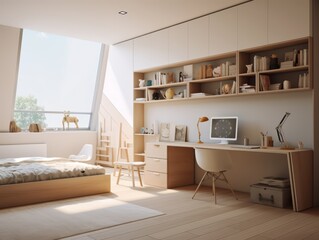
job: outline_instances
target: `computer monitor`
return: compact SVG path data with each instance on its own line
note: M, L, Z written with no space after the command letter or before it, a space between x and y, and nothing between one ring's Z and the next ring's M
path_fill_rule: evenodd
M238 125L238 117L212 117L210 123L210 139L212 140L216 140L220 141L221 144L228 144L228 141L236 141L237 139Z

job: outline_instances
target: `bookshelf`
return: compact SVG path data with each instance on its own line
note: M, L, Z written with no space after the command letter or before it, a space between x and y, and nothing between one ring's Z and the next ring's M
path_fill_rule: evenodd
M200 99L207 99L209 102L216 98L239 97L249 95L280 94L290 92L311 91L313 87L312 78L312 58L311 54L307 55L306 59L302 64L295 62L293 66L286 66L280 69L280 63L286 61L287 53L296 52L306 49L307 53L312 53L312 39L309 37L262 46L208 57L191 61L184 62L179 65L174 65L143 72L134 72L134 102L133 106L134 116L133 120L134 132L134 155L135 161L144 161L144 148L145 142L155 140L158 136L155 134L141 134L140 129L145 127L144 116L144 108L145 104L156 104L164 102L181 101L185 102ZM256 70L254 58L257 56L268 58L274 54L278 59L278 68L274 69L270 69L269 60L266 61L263 67ZM179 76L180 72L184 72L184 66L192 69L191 81L188 76L184 76L187 81L179 81ZM173 89L175 96L171 99L167 99L163 96L169 88ZM207 74L207 66L211 64L214 72L213 75ZM262 81L267 75L269 88L264 88ZM144 79L146 83L152 84L148 86L139 86L140 79ZM283 89L284 81L289 81L290 89ZM171 77L159 80L157 76L166 74ZM247 72L247 65L253 64L252 72ZM229 68L225 71L223 65ZM307 79L300 81L300 77ZM231 71L228 66L232 66ZM158 95L154 95L155 91Z

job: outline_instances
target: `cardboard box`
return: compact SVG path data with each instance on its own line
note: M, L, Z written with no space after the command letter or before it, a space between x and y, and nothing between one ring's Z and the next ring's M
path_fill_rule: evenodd
M279 187L270 186L263 184L254 184L250 186L250 195L252 202L258 203L261 204L266 205L283 208L286 208L291 206L291 194L290 187L283 187L285 188Z

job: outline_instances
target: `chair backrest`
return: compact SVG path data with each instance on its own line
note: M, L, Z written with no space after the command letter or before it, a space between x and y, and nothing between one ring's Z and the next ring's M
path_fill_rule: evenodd
M228 151L226 150L209 149L205 148L195 148L195 155L196 161L200 168L201 168L206 171L212 172L216 172L230 170L232 165L230 155Z
M69 158L70 159L78 161L90 161L92 159L93 155L93 145L91 144L84 144L80 151L77 155L70 155Z

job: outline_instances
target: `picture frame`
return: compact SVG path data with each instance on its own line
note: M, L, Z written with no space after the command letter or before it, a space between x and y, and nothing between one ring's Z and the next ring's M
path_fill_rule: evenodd
M175 137L175 125L171 123L162 123L160 124L159 135L159 140L163 142L170 142L174 141Z
M175 128L175 141L185 142L186 140L186 135L187 129L186 125L176 125Z

